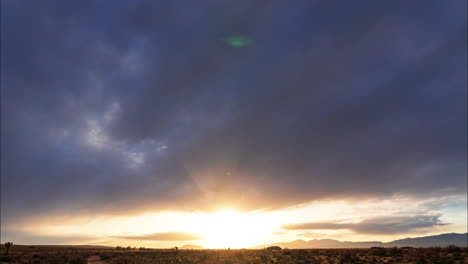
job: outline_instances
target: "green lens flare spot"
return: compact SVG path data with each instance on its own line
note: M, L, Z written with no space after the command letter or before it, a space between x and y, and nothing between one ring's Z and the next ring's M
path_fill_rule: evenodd
M224 39L225 43L226 43L231 46L236 47L240 47L249 46L253 44L253 41L245 37L241 36L232 36Z

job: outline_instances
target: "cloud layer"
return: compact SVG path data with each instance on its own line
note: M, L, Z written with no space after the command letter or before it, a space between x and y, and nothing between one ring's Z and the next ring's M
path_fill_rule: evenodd
M1 0L1 181L2 223L33 218L41 214L126 213L155 209L202 210L233 204L244 209L277 208L319 199L378 197L400 194L418 197L435 193L466 193L467 100L466 1L355 1L339 6L329 1L236 1L231 3L216 1L114 1L111 6L103 2L23 1ZM224 38L238 34L252 40L253 45L242 47L226 46ZM425 224L434 219L423 219Z
M332 221L312 222L306 223L290 224L283 226L284 229L291 230L331 230L348 229L360 234L402 234L419 230L419 229L447 225L439 220L440 215L412 215L410 216L392 216L368 218L356 223ZM310 232L306 232L299 235L307 236L311 235Z
M199 240L201 239L200 235L196 234L180 232L168 232L164 233L156 233L143 235L133 236L119 236L115 237L118 238L130 240L142 240L163 241L188 241Z

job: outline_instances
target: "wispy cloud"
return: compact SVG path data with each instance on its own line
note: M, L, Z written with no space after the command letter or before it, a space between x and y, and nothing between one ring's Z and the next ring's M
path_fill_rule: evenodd
M279 232L274 232L271 234L278 235L283 235L287 233L285 232L277 231Z
M314 238L329 237L330 235L325 234L321 233L307 232L301 232L303 233L299 233L296 235L301 236L309 238Z
M132 240L141 240L162 241L187 241L200 240L201 238L202 237L198 234L181 232L166 232L162 233L156 233L140 235L115 236L115 238L125 239Z
M394 216L382 217L368 218L356 223L352 222L323 221L317 222L300 223L283 225L283 228L289 230L327 230L348 229L357 233L368 234L396 234L409 232L424 228L447 225L447 223L444 223L439 219L440 215L413 215L409 216ZM308 233L302 233L306 235Z

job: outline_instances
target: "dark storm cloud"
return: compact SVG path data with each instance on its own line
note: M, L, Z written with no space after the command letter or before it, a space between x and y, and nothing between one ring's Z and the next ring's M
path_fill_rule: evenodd
M442 226L447 224L440 221L440 215L412 215L410 216L380 217L369 218L357 223L344 223L332 221L316 222L293 224L283 226L284 229L291 230L331 230L348 229L360 234L401 234L417 230L423 228L428 228L436 226ZM300 234L307 236L308 232Z
M133 240L142 240L163 241L186 241L199 240L202 238L197 234L188 233L180 232L168 232L164 233L156 233L143 235L135 236L118 236L115 238L119 238Z
M70 214L104 212L118 213L150 209L193 210L232 204L245 208L274 208L325 198L375 197L400 194L417 196L448 192L461 193L466 192L466 84L466 1L355 1L338 4L332 1L113 1L112 5L98 1L17 1L1 0L1 111L1 187L2 219L7 223L49 213ZM227 45L224 38L239 34L253 41L254 45L238 48Z

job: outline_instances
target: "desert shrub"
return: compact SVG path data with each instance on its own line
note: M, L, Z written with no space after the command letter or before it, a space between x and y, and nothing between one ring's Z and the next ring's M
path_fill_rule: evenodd
M391 247L393 248L389 248L387 251L388 254L393 255L397 255L401 253L401 250L397 247Z
M115 264L130 264L129 260L128 259L123 257L120 257L114 260L113 261L112 263Z
M373 247L371 253L371 254L376 255L384 255L386 254L386 250L385 248L377 247Z
M339 261L337 261L341 264L348 263L352 263L359 262L359 258L356 256L354 252L349 251L345 251L341 253L339 257Z
M79 256L77 256L73 257L70 261L70 264L87 264L87 259L83 257Z
M460 253L462 252L461 248L455 245L450 245L446 247L446 252L451 253Z
M3 262L11 262L13 259L10 257L2 257L1 259L0 257L0 261Z
M111 259L111 254L107 253L98 253L100 254L96 254L101 257L102 260L107 260Z

